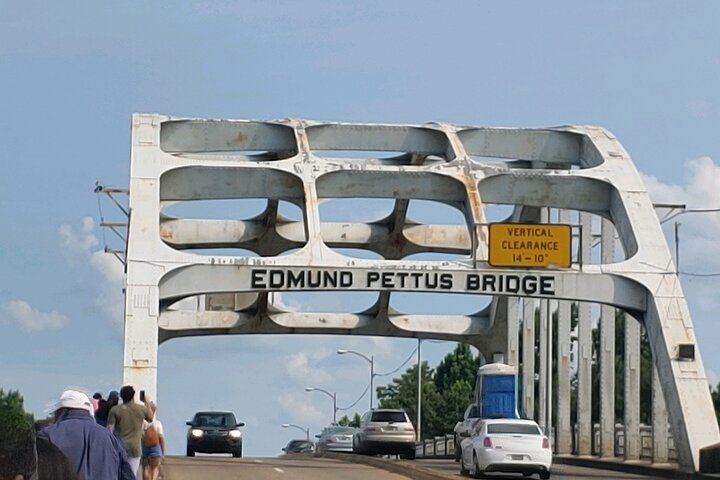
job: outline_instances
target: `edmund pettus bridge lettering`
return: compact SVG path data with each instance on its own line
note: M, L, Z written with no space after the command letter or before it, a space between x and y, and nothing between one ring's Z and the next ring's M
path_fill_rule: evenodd
M489 294L496 293L555 296L555 275L481 273L373 270L365 271L317 269L285 269L253 268L250 274L250 288L255 289L292 290L332 290L336 289L359 290L380 290L384 289L417 290L460 291Z

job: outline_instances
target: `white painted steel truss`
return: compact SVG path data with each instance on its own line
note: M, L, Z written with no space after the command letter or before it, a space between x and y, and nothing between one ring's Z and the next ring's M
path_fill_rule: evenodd
M688 310L671 257L648 194L630 158L614 136L602 128L585 126L533 129L469 127L444 124L400 125L325 123L292 119L269 121L183 119L153 114L133 115L125 327L124 382L155 392L159 342L179 336L276 333L373 335L457 340L475 345L487 359L496 351L516 358L508 332L516 307L507 300L515 297L592 302L624 309L645 325L668 410L679 461L684 468L697 470L700 449L720 440L707 383ZM613 225L626 258L615 262L574 262L571 268L505 269L489 267L485 207L498 204L515 206L510 222L548 221L547 209L581 211L602 217ZM391 294L399 291L481 294L495 297L487 308L473 315L422 315L399 312L390 306ZM376 291L376 305L364 311L336 313L290 311L272 292L293 291ZM228 220L174 218L164 211L174 203L222 199L266 199L266 210L252 219ZM321 222L319 202L342 198L381 198L394 200L393 212L375 222ZM429 225L417 223L406 216L410 200L433 200L461 210L467 225ZM457 255L458 260L413 260L406 257L423 251ZM245 249L257 256L195 254L196 249ZM279 202L289 202L302 210L302 219L291 220L278 213ZM340 249L366 249L382 256L380 260L348 257ZM193 297L197 308L182 311L176 302Z

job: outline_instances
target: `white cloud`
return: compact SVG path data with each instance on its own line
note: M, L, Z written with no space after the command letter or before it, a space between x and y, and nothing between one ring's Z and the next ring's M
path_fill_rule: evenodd
M72 226L64 224L59 227L58 232L61 247L65 253L68 260L72 265L78 268L89 266L90 270L100 275L101 281L95 283L96 289L96 305L104 312L107 317L115 320L118 324L122 323L124 304L124 298L122 292L124 274L122 263L111 254L104 252L95 233L96 224L91 217L84 217L81 221L81 226L76 231Z
M684 163L686 172L683 185L664 184L652 176L644 176L644 180L653 201L659 203L684 203L688 209L720 208L720 167L710 157L702 157ZM720 212L691 213L678 216L675 221L681 224L680 230L681 240L681 259L696 265L701 268L709 266L713 263L720 266L716 258L708 258L708 248L712 247L720 234Z
M282 423L293 423L303 425L313 423L327 419L327 413L320 410L308 397L307 393L301 394L284 394L276 397L281 409L284 414L282 418L288 419Z
M683 187L678 185L671 185L665 184L660 181L654 176L641 174L644 182L654 202L658 203L677 204L684 203L687 199L687 193Z
M95 247L100 243L93 232L94 228L94 220L90 217L84 217L81 221L81 226L78 232L75 232L71 226L64 224L59 227L58 232L60 237L61 245L65 251L71 255L78 257L85 257Z
M296 380L306 382L310 386L315 386L324 384L331 381L333 378L317 365L317 359L313 358L312 365L307 354L303 352L298 352L286 358L285 369L289 376Z
M56 330L61 328L68 323L67 317L55 311L47 313L33 309L27 302L19 300L14 300L0 305L0 312L5 317L5 321L17 324L28 331Z

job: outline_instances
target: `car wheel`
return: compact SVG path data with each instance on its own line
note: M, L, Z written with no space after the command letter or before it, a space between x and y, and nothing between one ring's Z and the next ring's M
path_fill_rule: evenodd
M361 454L365 453L362 447L362 445L358 437L354 435L353 440L353 453Z
M485 476L482 470L480 469L479 464L476 453L473 453L473 478L480 479L485 477Z
M190 457L194 457L195 455L195 451L189 447L187 447L186 454L186 456Z
M460 467L460 475L464 477L468 477L470 476L470 472L469 471L465 466L464 462L461 455L460 461L459 459Z
M415 460L416 456L416 452L414 448L413 448L407 452L404 454L403 454L401 458L409 460Z
M546 480L550 478L550 471L543 471L539 473L541 479Z
M242 446L239 446L232 452L232 456L236 458L238 458L242 457Z

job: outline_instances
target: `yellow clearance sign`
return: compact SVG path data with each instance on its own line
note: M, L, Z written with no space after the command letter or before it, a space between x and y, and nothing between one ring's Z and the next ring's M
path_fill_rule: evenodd
M571 264L571 226L566 224L527 224L505 223L494 223L489 225L489 265L496 267L556 267L569 268Z

